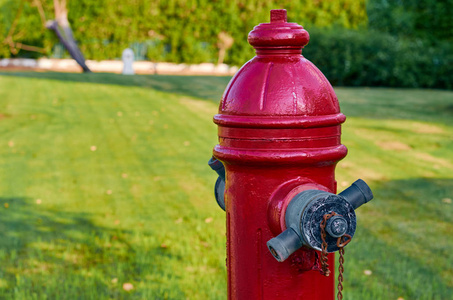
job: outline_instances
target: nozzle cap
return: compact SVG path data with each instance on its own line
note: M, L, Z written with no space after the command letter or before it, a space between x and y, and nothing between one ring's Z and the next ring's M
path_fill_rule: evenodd
M343 197L353 206L354 210L373 199L373 194L371 190L367 184L361 179L356 180L351 186L339 194L339 195Z
M224 180L225 180L225 168L222 162L218 160L214 157L211 157L209 161L208 160L208 164L211 168L213 170Z
M277 261L282 262L286 260L289 256L297 250L302 247L302 241L300 237L293 228L290 227L284 231L276 237L272 239L267 242L268 249Z

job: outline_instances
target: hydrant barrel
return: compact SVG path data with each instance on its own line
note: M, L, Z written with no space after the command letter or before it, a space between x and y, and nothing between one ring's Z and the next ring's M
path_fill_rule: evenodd
M219 144L214 147L214 157L222 162L226 170L224 195L226 212L227 244L228 299L293 299L334 300L334 276L326 277L318 273L319 261L315 250L289 243L285 247L299 249L282 262L278 262L268 250L266 243L286 230L285 211L292 198L305 190L313 189L336 194L335 167L337 162L346 156L347 150L341 143L341 125L345 120L332 87L322 73L309 61L302 56L302 48L309 42L309 34L301 25L286 22L286 10L272 10L271 22L257 25L249 34L248 41L256 49L256 56L244 65L230 81L221 100L218 114L214 116L214 121L218 126ZM294 237L290 231L288 242ZM334 254L329 254L331 261Z

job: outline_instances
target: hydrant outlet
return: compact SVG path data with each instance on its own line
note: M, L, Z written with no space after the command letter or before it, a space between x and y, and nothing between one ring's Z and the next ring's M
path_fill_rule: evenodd
M215 157L211 157L211 158L208 163L212 170L214 170L219 176L216 181L214 189L215 198L219 206L225 211L225 201L224 197L225 187L225 170L224 166L221 161L217 160Z
M361 179L356 180L352 185L338 195L342 196L353 206L354 210L373 199L373 194L371 190L367 184Z
M327 245L327 252L333 252L338 251L339 247L337 242L339 237L345 236L353 237L356 229L356 218L355 209L372 199L373 195L369 187L364 181L359 179L343 192L337 195L325 191L317 190L306 190L294 196L287 207L285 214L285 221L287 229L276 237L268 241L267 245L272 255L280 262L284 261L293 253L301 247L304 246L320 251L322 243L321 234L321 224L326 214L336 213L328 219L325 228L327 234L325 238Z
M208 164L211 168L213 170L217 173L222 180L225 180L225 169L223 163L218 160L214 157L211 157L208 163Z
M298 249L302 247L302 240L298 233L294 229L290 227L284 231L278 236L268 241L267 244L268 249L277 261L282 262L285 260L293 253Z

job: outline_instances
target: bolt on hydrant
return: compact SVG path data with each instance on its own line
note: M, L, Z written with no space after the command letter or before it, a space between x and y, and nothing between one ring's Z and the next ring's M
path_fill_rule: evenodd
M341 144L341 125L346 117L340 112L339 103L332 87L322 73L309 61L302 56L302 48L309 42L309 33L298 24L287 22L286 10L272 10L270 23L259 24L249 33L248 41L256 49L256 56L244 65L231 80L222 97L218 114L213 117L218 127L219 144L214 147L214 155L208 163L219 175L215 188L216 201L226 212L228 288L228 299L248 300L253 299L289 299L332 300L335 293L333 270L335 250L340 252L340 272L338 298L341 299L344 246L350 242L356 230L356 220L355 209L373 198L372 192L364 181L360 180L336 196L335 165L346 156L347 148Z

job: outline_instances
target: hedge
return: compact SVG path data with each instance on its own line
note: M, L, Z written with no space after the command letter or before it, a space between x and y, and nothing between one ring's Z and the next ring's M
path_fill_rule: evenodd
M303 51L303 55L310 60L323 72L333 85L358 86L422 87L427 88L436 88L453 89L453 45L447 41L440 41L435 44L419 39L406 39L393 36L389 34L373 31L331 30L321 30L313 28L310 31L310 42Z
M369 28L382 32L390 33L395 36L403 36L403 37L424 39L435 42L442 40L449 40L453 43L453 0L379 0L368 0L366 9L369 20Z

